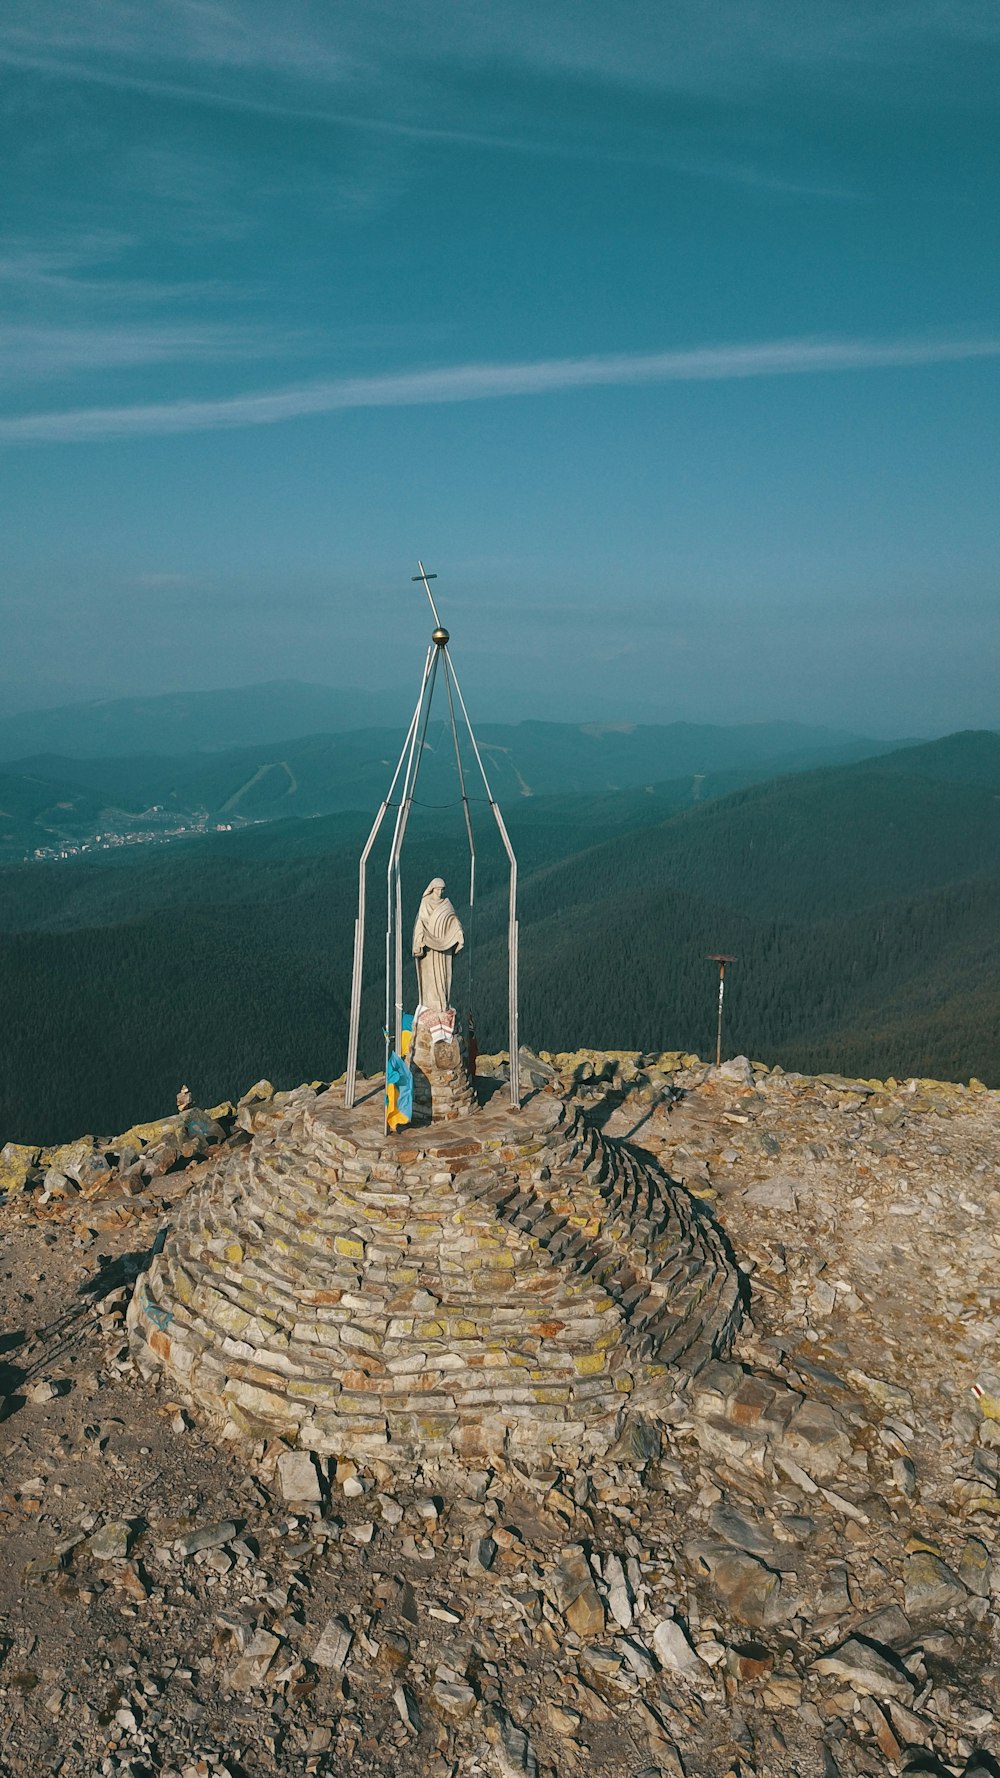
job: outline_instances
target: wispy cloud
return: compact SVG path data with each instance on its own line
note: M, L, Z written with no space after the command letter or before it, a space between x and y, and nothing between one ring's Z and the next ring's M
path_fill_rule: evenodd
M620 354L505 364L472 364L355 378L324 379L300 386L210 400L189 400L23 414L0 419L0 443L80 442L127 437L167 435L268 425L303 417L349 410L457 403L601 388L929 366L1000 357L1000 336L957 339L835 340L785 340L715 346L651 354Z
M51 325L24 323L0 324L0 375L9 380L53 376L76 372L183 362L217 362L259 358L302 346L302 336L280 335L275 329L206 321L186 326L166 323L124 324L115 326Z
M278 12L268 0L163 0L154 8L137 8L132 0L8 0L0 36L0 52L12 60L37 55L55 72L61 64L75 74L97 66L126 78L139 65L170 75L209 69L235 78L257 74L332 86L375 84L400 60L495 66L500 63L633 85L698 88L710 84L747 84L774 67L816 69L830 76L835 69L877 64L899 68L900 58L932 57L942 44L996 44L1000 35L996 7L983 0L889 0L874 8L869 0L788 0L698 0L631 0L628 27L600 0L499 0L489 7L456 7L451 0L347 0L333 9L305 0L288 0Z
M139 244L136 236L84 232L78 236L41 242L24 239L0 240L0 296L25 306L25 312L37 317L40 304L64 312L67 302L75 315L81 302L93 307L121 311L122 305L131 304L143 307L208 302L223 298L228 306L260 295L260 287L241 286L220 279L166 280L121 276L116 269L127 252Z
M726 167L686 169L669 148L642 143L612 146L595 136L592 124L589 137L538 134L537 116L529 127L487 129L386 113L386 82L373 86L364 109L365 91L357 95L354 106L332 105L313 81L306 90L299 82L278 96L272 83L262 90L243 85L231 90L199 80L179 80L128 71L113 61L76 62L41 52L30 55L7 49L0 42L0 65L197 107L209 111L232 112L285 123L308 124L393 141L450 145L555 159L655 165L726 177Z
M630 0L628 31L602 0L495 0L489 7L460 7L451 0L343 0L335 8L304 0L175 0L141 8L126 0L8 0L0 13L0 63L23 76L40 75L45 93L55 80L144 96L167 131L203 131L228 114L318 128L343 152L347 137L358 155L386 158L331 181L323 199L350 214L385 203L409 174L418 148L474 148L496 155L658 167L679 175L752 189L762 201L811 198L843 203L856 197L854 170L846 180L824 161L805 170L791 163L786 140L762 156L749 131L748 111L777 84L788 91L857 86L899 97L907 80L938 82L942 57L1000 46L1000 13L984 0L787 0ZM140 194L156 197L175 227L215 234L252 234L259 212L220 140L208 138L187 177L181 158L171 151L156 186L155 149L133 154L120 180L141 168ZM694 152L671 102L680 93L708 107L723 137ZM655 125L649 128L628 98L635 90L654 97ZM955 77L954 90L971 104L970 83Z

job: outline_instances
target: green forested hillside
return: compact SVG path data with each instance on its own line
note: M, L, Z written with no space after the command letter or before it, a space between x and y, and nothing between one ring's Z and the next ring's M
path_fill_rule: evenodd
M522 1035L534 1047L687 1047L708 1054L713 1040L715 974L705 955L720 948L736 953L727 1002L728 1047L804 1069L1000 1080L1000 997L994 967L1000 882L1000 737L988 734L955 737L878 761L776 781L667 818L658 799L557 799L544 820L540 801L511 810L511 829L521 862ZM53 1140L87 1130L109 1132L169 1107L182 1080L207 1104L265 1074L280 1084L333 1075L343 1068L358 845L369 820L347 815L324 821L282 824L136 856L0 871L0 1139ZM504 1043L503 865L495 840L482 842L476 915L467 919L465 864L456 811L416 811L406 857L406 904L411 910L427 878L442 872L473 937L471 999L465 958L456 969L457 1002L474 1008L484 1050ZM379 1053L383 877L373 862L364 1060L376 1066Z
M568 905L606 881L630 892L651 883L680 888L748 913L808 923L899 896L1000 870L1000 737L988 731L907 749L884 760L870 760L853 767L781 779L739 793L634 835L624 853L617 840L593 851L584 877L564 867L535 890ZM947 781L935 771L940 749L952 775Z
M21 857L46 840L52 832L93 832L98 824L102 799L88 788L69 779L63 771L56 780L27 770L13 772L0 771L0 857Z
M114 757L68 757L47 752L11 763L0 777L0 858L18 859L38 848L77 844L102 830L120 835L210 824L244 825L378 807L399 754L403 733L398 725L174 756L165 751ZM682 808L772 775L877 754L888 745L783 723L729 727L705 725L605 725L528 722L482 725L479 738L494 792L509 806L540 798L593 795L604 803L629 790L669 789L668 808ZM457 772L450 729L437 720L427 730L419 788L422 802L442 805L457 794ZM464 758L470 781L479 782L472 759Z

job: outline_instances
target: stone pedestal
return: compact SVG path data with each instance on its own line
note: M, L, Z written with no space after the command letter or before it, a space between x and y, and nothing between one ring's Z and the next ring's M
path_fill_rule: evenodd
M454 1034L447 1040L435 1040L431 1031L419 1025L415 1030L408 1058L413 1077L413 1123L419 1125L448 1121L466 1116L476 1108L476 1098L469 1066L466 1038L456 1024Z

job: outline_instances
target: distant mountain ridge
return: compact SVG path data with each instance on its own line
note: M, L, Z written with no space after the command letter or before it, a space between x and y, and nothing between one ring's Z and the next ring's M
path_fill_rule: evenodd
M394 720L398 712L412 706L412 691L400 689L340 689L316 683L278 680L246 687L96 700L0 716L0 761L47 754L86 758L131 756L139 754L180 755L270 744L317 732L331 733Z
M23 857L40 848L58 850L98 834L164 833L375 809L385 794L403 737L400 726L314 735L244 748L173 755L146 753L116 758L43 754L8 762L0 770L0 857ZM889 744L784 722L729 727L688 724L567 724L534 720L516 724L479 724L479 739L493 791L506 806L536 798L666 792L669 808L682 808L766 777L870 756ZM452 737L444 722L435 719L427 730L419 787L421 802L445 806L459 797L459 786ZM473 785L479 778L466 748L465 764ZM602 815L614 821L616 812L606 806Z
M240 749L250 750L309 737L383 728L404 731L412 710L416 687L357 689L280 679L246 687L94 700L0 716L0 761L23 760L45 755L92 759L133 757L139 755L177 756ZM778 721L740 725L747 737L758 734L773 754L793 752L803 746L818 747L867 743L864 737L809 725ZM637 723L624 718L556 724L596 738L667 726L679 731L731 733L729 725ZM502 725L528 727L527 720ZM871 746L902 744L896 741Z

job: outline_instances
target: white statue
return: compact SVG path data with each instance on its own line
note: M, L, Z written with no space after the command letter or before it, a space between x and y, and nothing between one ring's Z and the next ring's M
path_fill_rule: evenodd
M421 900L414 927L412 949L416 962L419 1001L422 1006L441 1012L449 1010L454 955L464 947L464 933L454 907L445 894L445 884L442 878L435 878L428 885Z

